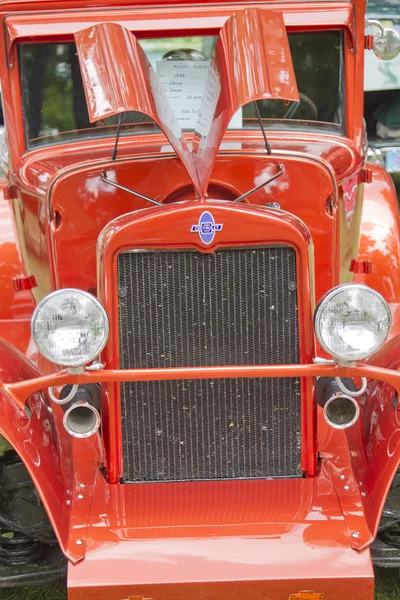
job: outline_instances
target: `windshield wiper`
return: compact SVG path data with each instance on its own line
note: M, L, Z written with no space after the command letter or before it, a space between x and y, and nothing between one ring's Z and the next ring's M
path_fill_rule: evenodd
M130 189L115 182L107 178L104 172L100 174L102 181L114 187L147 201L152 204L159 206L163 206L163 203ZM122 117L122 113L120 113L118 119L116 137L111 159L112 161L116 160L118 144L121 129Z
M120 113L118 119L117 129L115 142L111 158L113 162L116 159L118 143L120 134L122 119L122 113Z
M240 196L233 201L234 203L238 203L263 187L267 185L282 175L284 171L284 166L281 164L277 164L277 172L267 180L245 193ZM268 154L272 154L271 148L267 138L265 130L259 110L257 103L257 100L253 102L261 130L262 131L265 143L266 151L267 149Z
M262 122L262 120L257 101L254 101L254 105L258 121L264 138L266 150L267 150L268 154L272 153L270 144L269 143L266 134L264 126Z
M130 194L131 194L158 206L164 206L161 202L137 192L108 179L103 171L100 176L104 182ZM282 164L277 164L277 173L264 182L235 199L234 202L236 203L241 201L282 175L284 171L284 168ZM268 141L257 103L255 100L254 104L257 117L264 139L266 149L268 154L272 154L271 146ZM112 154L112 161L116 161L117 150L121 127L122 119L122 113L120 113L118 120L116 136L115 142Z

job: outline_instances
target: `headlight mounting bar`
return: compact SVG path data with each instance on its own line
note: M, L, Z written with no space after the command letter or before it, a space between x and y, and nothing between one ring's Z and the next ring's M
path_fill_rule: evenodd
M62 386L66 384L113 383L132 381L172 380L234 378L255 378L276 377L280 378L295 377L363 377L383 381L393 386L400 396L400 371L369 365L348 366L336 365L307 364L303 365L265 365L249 366L197 367L147 369L106 370L86 371L76 374L63 370L57 373L17 382L0 384L0 390L16 408L22 418L28 418L25 406L27 399L36 392L52 387Z

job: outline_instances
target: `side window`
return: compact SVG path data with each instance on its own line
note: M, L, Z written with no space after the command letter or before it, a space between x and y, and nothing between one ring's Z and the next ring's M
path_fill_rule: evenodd
M69 43L63 44L22 44L19 49L24 116L27 138L32 142L43 136L48 136L59 132L90 128L93 126L89 121L79 64L74 43Z

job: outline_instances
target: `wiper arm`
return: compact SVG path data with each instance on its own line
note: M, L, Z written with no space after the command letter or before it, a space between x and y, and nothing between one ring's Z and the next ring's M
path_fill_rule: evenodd
M99 175L104 182L130 194L140 198L158 206L164 206L161 202L146 196L140 193L130 189L115 182L107 178L104 172ZM121 129L122 117L122 113L120 113L118 119L117 129L114 147L113 150L111 160L114 161L116 160L118 144Z
M118 119L117 129L115 143L112 154L111 160L113 161L116 159L118 143L120 134L122 119L122 113L120 113Z
M262 122L262 120L257 102L258 101L254 101L254 105L258 121L264 138L266 150L267 150L268 154L272 153L270 144L269 143L266 134L264 126Z

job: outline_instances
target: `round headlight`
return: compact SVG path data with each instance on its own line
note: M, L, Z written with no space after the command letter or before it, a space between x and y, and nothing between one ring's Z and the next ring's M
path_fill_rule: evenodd
M381 295L374 290L366 286L357 284L346 284L337 287L332 290L321 299L315 311L314 324L316 335L322 347L331 355L341 360L350 362L365 359L374 354L383 344L389 332L391 324L391 314L388 304Z
M85 365L98 356L107 341L109 330L108 317L103 307L95 297L84 291L73 289L64 289L48 294L37 306L32 317L31 328L34 341L41 354L50 361L58 365L66 367L77 367Z

